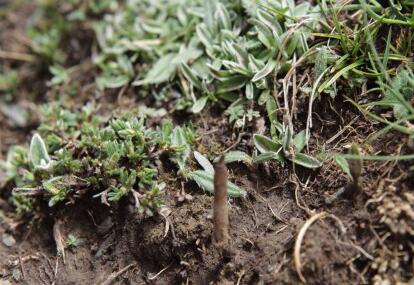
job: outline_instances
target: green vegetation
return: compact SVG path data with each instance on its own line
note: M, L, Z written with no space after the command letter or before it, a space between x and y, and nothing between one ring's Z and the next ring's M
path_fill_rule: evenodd
M60 202L73 203L87 193L91 193L105 204L118 201L127 194L134 197L137 209L151 215L163 202L164 189L166 185L159 176L155 162L165 153L178 167L177 175L183 179L194 179L207 191L212 192L212 177L201 176L200 171L191 171L188 164L191 151L190 144L194 143L196 136L191 127L174 127L170 121L164 121L156 129L145 127L145 117L137 117L130 114L102 123L102 118L94 114L92 105L86 105L81 111L73 112L56 105L46 105L43 109L43 121L38 129L39 133L34 134L29 148L19 146L11 149L7 159L0 166L6 173L5 182L13 181L16 186L13 192L13 202L18 212L31 211L34 202L32 196L43 196L47 198L49 206L53 207ZM244 191L230 182L231 196L242 196Z
M49 85L63 86L63 96L70 96L72 69L64 43L65 37L83 27L92 29L97 50L90 59L98 72L93 81L100 95L108 89L130 87L141 97L151 97L154 109L169 104L170 110L200 113L208 106L221 108L236 131L250 129L256 118L265 117L271 133L253 135L256 150L250 154L235 152L226 156L227 161L263 162L272 159L282 162L288 161L312 169L320 167L322 162L304 153L312 135L312 109L325 97L346 96L365 115L384 124L385 128L371 138L370 143L389 130L394 129L414 138L414 109L412 105L414 86L412 54L414 14L410 1L391 2L383 5L375 1L339 4L323 0L313 6L306 2L298 4L291 0L245 1L150 0L104 1L57 1L46 1L36 9L40 15L49 15L34 23L29 32L33 51L51 71ZM42 110L43 120L32 139L30 147L18 146L11 148L7 160L0 165L6 174L6 180L14 183L13 200L18 212L31 211L35 196L46 196L50 207L61 203L73 203L87 193L101 197L103 203L115 202L129 194L135 198L137 208L151 215L161 203L165 185L154 162L164 153L176 164L178 177L184 181L192 179L206 191L212 192L212 173L210 162L200 154L194 155L205 170L195 170L189 167L193 145L197 143L195 131L189 126L175 126L165 120L157 126L147 127L145 115L128 114L108 121L96 114L91 104L79 110L69 110L58 104L48 104ZM306 129L298 130L294 121L294 103L297 98L309 102ZM0 91L15 87L16 73L0 74ZM229 184L231 195L244 196L246 192L233 184ZM393 109L393 116L383 117L376 113L384 109ZM336 161L343 164L346 158L335 155ZM351 99L350 94L362 94L361 98ZM375 100L366 99L372 94Z
M67 237L66 241L66 245L70 248L74 248L80 245L81 241L80 239L73 234L69 234Z

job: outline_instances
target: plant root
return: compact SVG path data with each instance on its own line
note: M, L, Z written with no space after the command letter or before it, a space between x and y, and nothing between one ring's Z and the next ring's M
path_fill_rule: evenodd
M103 285L109 285L113 283L117 277L118 277L128 270L132 267L136 266L136 264L135 263L131 263L120 270L116 272L110 274L106 280L104 282L100 283L96 283L96 284Z
M295 269L298 275L300 280L304 283L306 283L306 280L302 273L301 268L302 270L302 265L300 257L300 251L303 239L306 233L306 232L311 225L319 219L322 219L326 217L329 217L335 220L339 225L341 232L345 234L346 230L341 220L337 217L331 214L329 214L325 212L321 212L311 216L304 224L301 228L296 239L294 247L294 261Z
M53 227L53 234L54 240L56 244L57 252L58 256L62 256L63 262L65 265L65 242L62 236L60 229L62 222L61 220L56 220Z

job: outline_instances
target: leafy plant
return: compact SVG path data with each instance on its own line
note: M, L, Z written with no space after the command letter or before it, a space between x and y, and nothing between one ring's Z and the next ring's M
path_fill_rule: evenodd
M194 157L203 168L203 170L196 170L189 173L188 176L192 179L204 190L210 193L214 193L214 168L210 161L204 156L198 152L194 151ZM244 197L247 195L246 191L229 181L227 181L228 195L231 197Z
M32 138L30 146L29 155L29 160L35 170L48 170L52 167L53 163L53 162L50 158L43 140L38 134L35 134Z
M67 237L66 241L66 245L70 248L74 248L80 245L81 244L81 240L76 236L73 234L69 234Z
M258 134L254 134L253 139L255 145L260 154L255 158L255 162L260 163L273 159L282 162L289 160L296 164L312 169L318 168L321 166L321 162L313 157L302 153L303 148L306 146L306 134L304 130L293 136L288 127L279 123L277 127L278 133L271 138Z
M381 103L392 107L394 114L397 119L402 119L414 114L414 108L410 103L414 95L414 74L411 69L407 68L397 72L396 76L393 78L389 86L386 91L385 95Z
M20 207L22 211L30 210L29 206L23 208L22 201L27 198L33 203L33 199L29 198L34 191L47 198L50 206L55 206L62 202L73 203L87 192L100 197L104 203L115 202L126 196L130 195L135 199L137 208L141 211L151 215L163 202L163 182L157 180L157 170L153 162L159 152L167 147L172 159L179 161L177 153L185 153L177 137L184 136L187 140L192 134L187 129L180 128L169 134L175 144L164 145L163 137L167 128L157 131L144 126L145 118L127 117L114 119L107 126L100 124L99 117L95 116L89 106L78 112L73 112L54 106L45 106L43 114L45 119L38 130L46 140L37 133L33 135L29 149L22 147L15 147L10 150L7 160L1 163L1 167L5 170L7 181L13 181L16 186L13 197L16 206ZM95 193L101 189L108 189L102 192ZM77 126L82 126L78 131ZM88 189L86 192L80 189Z

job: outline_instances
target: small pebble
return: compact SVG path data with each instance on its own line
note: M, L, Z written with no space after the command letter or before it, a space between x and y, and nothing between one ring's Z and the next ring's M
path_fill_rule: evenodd
M0 285L11 285L13 284L9 281L4 279L0 279Z
M7 247L11 247L15 245L16 243L16 241L12 235L6 234L4 233L2 236L2 240L3 244L7 246Z

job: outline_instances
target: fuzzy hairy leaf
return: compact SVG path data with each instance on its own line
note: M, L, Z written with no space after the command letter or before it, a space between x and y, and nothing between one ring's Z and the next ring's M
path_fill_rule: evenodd
M145 79L136 81L132 84L135 86L138 86L146 84L156 84L168 81L172 78L175 72L176 68L176 64L174 64L174 60L177 54L169 53L160 58L152 67L146 75Z
M254 162L257 163L261 163L265 162L269 160L277 160L283 162L284 160L280 153L272 152L264 152L254 158Z
M180 171L184 171L185 169L186 162L190 154L190 147L186 139L184 131L181 127L175 127L171 135L171 142L172 146L180 150L174 154L171 159L173 161L179 166Z
M254 86L250 81L247 85L246 83L246 92L245 90L246 98L249 100L253 100L254 96Z
M189 176L197 183L199 187L208 192L214 194L214 174L212 174L206 171L202 170L198 170L190 173ZM228 181L227 185L228 195L228 196L233 197L246 197L247 194L246 191L234 184Z
M250 19L249 21L255 26L257 30L259 35L258 38L268 49L272 49L276 47L276 43L275 38L272 32L265 24L260 21L256 19Z
M259 152L263 153L271 151L274 152L279 152L281 148L282 147L280 143L276 142L269 138L265 136L258 134L254 134L253 137L253 141L256 147L259 151Z
M185 62L182 62L181 65L181 70L186 79L195 87L199 89L200 90L202 90L202 84L197 75Z
M35 134L32 138L30 146L29 155L29 160L35 169L41 169L46 170L50 168L51 166L51 160L47 151L46 146L43 140L39 134Z
M314 169L321 167L321 165L322 165L320 161L313 157L302 153L297 153L293 159L292 160L294 163L302 166L307 168Z
M197 161L202 167L203 169L209 173L214 174L214 167L211 163L205 156L200 153L196 151L194 151L194 157Z
M294 136L293 140L293 144L295 147L295 151L299 153L300 152L301 152L306 145L307 144L306 137L306 130L303 130Z
M256 82L264 78L272 72L276 66L277 62L274 60L269 60L267 64L259 71L258 71L252 79L252 82Z
M339 168L348 175L348 177L352 179L352 177L349 166L348 162L343 156L339 155L335 155L334 158L335 161Z
M229 151L229 152L225 154L225 160L224 158L225 163L238 162L243 161L247 163L251 163L252 162L252 158L247 154L245 152L239 151Z
M192 107L192 111L193 113L197 113L201 112L204 108L208 100L208 97L206 96L204 96L200 98L196 100L196 101Z
M228 92L240 89L241 88L248 82L248 78L246 76L240 75L235 75L220 81L217 85L217 93L221 93Z

